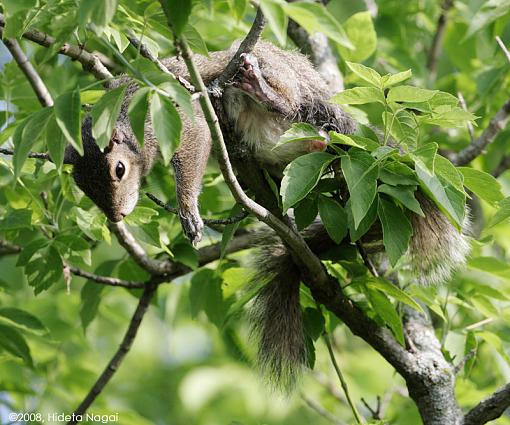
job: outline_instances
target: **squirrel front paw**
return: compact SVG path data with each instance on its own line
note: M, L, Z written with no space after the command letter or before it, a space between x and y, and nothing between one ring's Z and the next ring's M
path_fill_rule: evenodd
M180 209L179 215L182 226L184 233L193 245L196 245L202 238L202 231L204 227L203 221L199 214L198 208L194 208L193 211L185 210Z

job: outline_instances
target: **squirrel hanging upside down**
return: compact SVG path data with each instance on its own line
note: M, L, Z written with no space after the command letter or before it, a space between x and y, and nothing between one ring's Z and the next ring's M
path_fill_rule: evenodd
M338 106L328 102L331 95L325 82L307 58L298 52L281 50L269 42L259 41L251 53L243 56L241 66L233 81L224 90L222 101L229 119L239 137L238 143L243 145L263 167L276 177L280 177L286 165L299 156L310 152L326 150L327 144L320 140L309 140L290 143L274 148L280 137L294 122L306 122L325 132L332 130L344 134L352 134L356 129L356 122ZM283 387L291 387L299 370L306 360L305 340L299 297L300 274L285 246L275 235L268 237L258 261L261 278L272 277L254 300L252 312L254 328L259 338L259 362L262 369L272 381ZM127 113L129 103L137 87L132 82L128 87L115 130L108 147L102 153L92 136L90 117L85 120L81 129L85 154L81 158L71 146L67 150L67 160L74 163L74 178L79 187L102 209L111 221L120 221L133 210L137 202L141 178L149 172L158 155L158 146L148 118L146 122L144 147L140 148L131 129ZM422 194L417 194L425 217L411 213L413 231L408 256L418 283L439 283L449 278L453 270L465 261L470 246L464 235L458 232L432 201ZM211 148L211 139L208 126L200 109L196 104L194 122L181 113L183 125L180 146L172 160L175 173L180 220L186 236L194 243L200 240L204 226L199 214L198 201L202 179ZM221 74L237 50L238 43L234 43L229 50L211 53L209 57L195 55L194 60L205 83L210 83ZM162 61L174 74L187 78L188 72L182 60L171 58ZM309 234L324 232L322 225L315 224L305 231ZM129 78L117 80L116 85L127 84Z

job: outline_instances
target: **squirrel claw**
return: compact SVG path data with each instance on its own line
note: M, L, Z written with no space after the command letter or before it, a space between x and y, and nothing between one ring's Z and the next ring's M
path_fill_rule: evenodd
M204 224L197 210L196 212L186 212L180 211L179 215L181 223L184 233L193 245L194 247L202 238L202 232Z

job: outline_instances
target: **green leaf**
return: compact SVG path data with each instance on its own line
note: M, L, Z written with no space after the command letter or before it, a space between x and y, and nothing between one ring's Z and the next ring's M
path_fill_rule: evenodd
M174 151L178 146L182 125L178 112L172 102L167 98L156 93L153 94L150 106L150 113L154 132L158 141L163 159L165 164L168 164Z
M92 27L98 36L100 35L105 27L110 23L114 16L118 5L118 0L81 0L77 14L79 25L84 26L90 22L94 25Z
M81 135L81 120L80 113L81 109L80 92L79 88L77 88L73 91L64 93L55 99L54 109L57 123L66 139L76 150L81 155L83 155L83 149Z
M410 69L396 74L388 74L382 77L383 87L383 88L387 88L399 83L408 79L412 77L412 72Z
M347 89L340 92L331 98L330 101L337 104L352 104L352 105L378 102L384 104L385 103L382 91L373 87L357 87L355 88Z
M459 167L458 169L464 177L464 185L473 192L480 198L484 200L493 206L504 199L501 185L498 180L488 173L468 167Z
M136 138L142 147L144 143L145 123L147 115L148 105L148 96L151 89L144 87L136 91L131 100L128 109L128 116L130 123L131 127Z
M123 85L109 91L93 106L91 111L92 123L92 134L98 146L102 150L108 146L114 129L117 123L124 97L127 85Z
M412 86L402 85L390 89L387 95L387 99L388 103L393 102L425 102L433 98L438 91L419 88Z
M464 366L464 373L466 376L470 374L476 360L476 356L476 352L478 348L478 344L474 331L468 331L466 337L464 349L464 356L470 355L473 351L475 354L470 357L466 362Z
M348 200L345 210L347 214L348 218L348 224L351 241L354 242L358 240L371 228L375 221L377 217L378 203L378 197L375 197L366 214L357 227L355 226L352 212L351 199Z
M277 144L272 148L275 149L280 146L291 142L309 140L325 140L325 137L321 135L318 131L313 125L306 123L293 123L289 129L280 137Z
M366 152L352 148L341 160L341 168L346 180L350 195L351 206L355 227L357 228L371 206L376 195L377 187L378 167L374 158Z
M46 130L46 142L49 153L52 160L55 164L59 172L62 168L67 142L67 140L60 128L55 117L54 117L49 120Z
M483 271L493 275L499 277L510 280L510 265L507 263L498 259L494 257L477 257L469 259L468 263L468 267Z
M424 313L423 308L411 297L405 292L388 280L383 278L379 278L371 277L366 284L368 287L379 290L383 292L387 295L411 307L419 312Z
M481 2L482 5L470 21L470 25L466 33L465 38L468 38L478 31L504 16L509 14L510 8L510 0L490 0L492 1Z
M302 1L303 2L282 3L282 6L287 15L304 28L308 33L312 34L316 32L321 32L329 38L340 45L349 49L355 48L351 43L342 27L329 11L321 4Z
M354 13L344 24L344 28L348 38L354 46L354 50L339 46L339 52L344 60L358 62L362 62L373 54L376 48L377 42L377 37L369 11Z
M32 209L11 209L5 217L0 220L0 230L17 230L27 228L31 228Z
M191 12L192 6L192 0L162 0L161 3L167 19L171 26L176 37L180 36L186 25L188 21Z
M362 80L368 83L372 86L378 89L379 93L382 88L382 77L378 72L373 69L361 64L347 61L346 63L349 69L358 77Z
M395 161L391 162L386 162L380 171L379 178L382 182L396 186L399 185L415 185L419 184L416 174L411 168L400 162Z
M314 152L301 156L297 158L289 164L285 168L280 190L283 202L283 208L285 212L302 199L315 187L321 176L324 170L335 158L333 155L323 152Z
M16 266L21 267L19 266L24 266L28 263L35 253L47 246L50 242L46 239L39 238L41 239L36 239L24 246L23 249L18 256L17 263L16 261Z
M43 324L38 318L31 314L23 310L16 308L8 307L0 308L0 316L7 319L15 324L31 330L38 331L46 332L47 330Z
M489 228L494 226L509 218L510 218L510 197L507 197L499 202L499 205L498 203L499 208L495 215L491 218L488 224Z
M303 318L305 333L315 342L323 333L325 329L325 319L322 313L319 309L315 308L308 307L303 310Z
M188 23L185 27L183 34L187 41L191 49L195 52L204 56L209 56L209 52L206 44L204 40L201 35L196 28Z
M235 295L239 290L245 286L246 282L249 282L252 278L255 272L251 269L239 267L232 267L223 272L222 277L223 280L222 285L223 297L228 298Z
M402 322L394 306L385 294L375 289L367 288L367 295L374 310L390 329L401 345L405 345Z
M385 184L378 186L378 190L380 193L384 193L391 196L399 201L408 209L425 218L425 216L418 201L414 198L414 187L398 186L392 186Z
M26 342L24 337L13 327L0 324L0 348L17 357L21 358L28 366L33 367L33 363L32 358L30 353L30 349Z
M380 197L378 207L378 215L383 228L383 242L389 259L392 266L394 266L400 258L407 251L410 239L413 232L412 226L407 217L395 204Z
M260 6L268 23L269 27L274 34L279 44L283 46L286 44L288 18L280 2L271 0L263 0L260 2Z
M221 288L221 281L212 269L201 269L193 275L189 292L189 297L192 317L196 318L200 311L204 311L211 322L219 327L222 324L226 314L226 306L223 300L223 296Z
M329 236L338 244L340 243L347 234L348 228L346 212L340 204L332 199L321 195L318 199L318 208L321 219Z
M354 135L346 135L330 131L329 133L330 139L330 143L337 144L345 145L359 148L371 152L380 147L380 144L368 138Z
M13 158L13 163L16 178L19 175L22 167L27 157L30 150L45 129L51 117L53 112L51 108L45 108L38 111L25 121L23 126L18 127L15 132L14 142L15 146L15 150ZM18 128L21 133L21 137L19 137Z
M304 229L313 223L318 214L318 205L317 196L314 192L311 195L306 197L299 202L294 208L295 221L297 226L300 231Z

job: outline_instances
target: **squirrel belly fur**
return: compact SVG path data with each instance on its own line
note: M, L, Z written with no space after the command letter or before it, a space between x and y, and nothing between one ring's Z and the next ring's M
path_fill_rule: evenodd
M328 103L331 95L324 80L305 56L294 51L281 50L269 42L259 41L252 52L244 56L238 73L231 84L225 88L222 99L227 115L239 137L238 142L246 148L263 167L276 177L280 177L286 165L301 155L326 148L326 144L316 141L303 141L291 143L273 149L282 134L295 122L306 122L323 131L333 130L343 134L352 134L356 129L356 122L338 106ZM300 272L286 248L274 234L268 232L257 255L256 267L259 272L253 280L267 283L253 301L250 315L254 333L259 343L259 367L279 389L292 387L306 362L305 336L299 298ZM139 146L132 131L127 114L128 106L137 86L126 77L116 81L115 86L128 83L126 94L109 146L103 151L98 148L92 135L90 117L84 120L82 132L85 155L81 158L71 146L66 151L67 161L74 163L74 178L77 184L105 213L110 220L119 221L132 211L138 200L141 178L149 172L158 155L158 145L148 117L145 126L145 142L143 148ZM456 268L464 262L469 249L467 238L455 228L432 201L420 194L418 196L425 218L411 213L413 233L409 248L408 258L417 282L422 284L439 283L448 279ZM193 244L200 240L204 224L199 214L198 203L202 179L211 149L211 139L208 126L196 101L193 121L180 112L183 125L180 145L172 160L175 175L180 218L184 232ZM195 55L194 60L205 83L210 83L220 75L237 50L238 43L234 43L228 50L210 53L209 57ZM162 61L176 75L188 78L188 72L182 60L171 58ZM321 223L315 223L304 231L309 235L327 235Z

